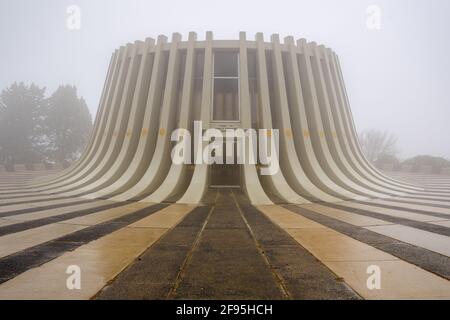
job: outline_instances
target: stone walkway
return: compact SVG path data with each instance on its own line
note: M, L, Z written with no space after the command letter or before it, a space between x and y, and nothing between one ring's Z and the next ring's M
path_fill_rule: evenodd
M26 184L37 176L0 174L0 299L300 299L450 299L450 192L446 191L450 178L428 176L419 178L434 195L424 198L403 197L323 204L252 206L239 189L211 189L200 206L167 203L117 202L53 196L36 199L26 194ZM74 266L80 271L81 289L68 290L68 281ZM378 274L380 287L374 278Z

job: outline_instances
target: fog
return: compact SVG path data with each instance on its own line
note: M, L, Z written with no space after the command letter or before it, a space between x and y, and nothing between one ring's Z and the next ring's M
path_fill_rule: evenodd
M86 100L93 115L95 116L111 53L121 45L161 34L169 36L174 32L180 32L186 40L189 31L196 31L199 39L203 39L205 31L212 30L216 39L237 39L239 31L246 31L249 39L257 32L263 32L267 40L274 33L308 39L332 48L339 55L351 105L358 131L374 128L394 133L398 138L398 151L401 158L422 154L450 157L450 0L422 0L370 1L360 0L284 1L242 1L190 1L98 0L92 1L38 0L1 0L0 5L0 90L16 81L32 82L47 87L48 95L61 84L72 84L78 87L78 91ZM81 10L81 29L72 30L67 27L67 7L77 5ZM380 29L372 29L367 26L368 15L366 11L369 5L377 5L380 9Z

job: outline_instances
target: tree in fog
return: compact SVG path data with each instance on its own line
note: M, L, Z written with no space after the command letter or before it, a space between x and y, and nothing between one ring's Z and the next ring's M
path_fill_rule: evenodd
M392 134L385 132L373 129L371 130L364 131L359 134L359 139L363 152L369 161L373 163L379 162L383 159L396 159L395 154L396 156L397 151L396 146L397 142L397 138Z
M87 106L83 98L78 98L76 87L68 85L59 87L47 100L44 95L45 89L32 84L28 86L23 83L15 83L3 90L0 96L0 164L10 165L15 164L30 164L45 161L53 161L63 163L67 161L72 161L79 157L88 139L92 129L92 120Z
M43 119L41 114L45 105L45 88L41 88L33 84L28 86L22 83L15 83L3 90L0 95L0 163L6 164L23 163L32 163L40 160L41 156L37 142Z
M45 125L41 138L41 142L49 159L59 162L72 161L77 159L81 154L89 138L92 128L92 119L84 99L78 97L76 86L65 85L60 87L48 98L45 115Z

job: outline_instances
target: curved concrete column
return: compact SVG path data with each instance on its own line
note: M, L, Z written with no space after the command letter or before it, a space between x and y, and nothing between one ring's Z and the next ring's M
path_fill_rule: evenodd
M311 59L312 55L306 42L307 41L300 41L299 44L302 50L302 54L300 56L300 65L299 63L302 86L305 90L304 99L306 114L308 122L310 135L317 159L321 167L335 184L343 188L343 179L346 183L350 182L342 175L342 173L333 160L325 140L325 135L319 112L319 100L313 67ZM353 190L347 192L347 197L351 199L357 199L362 197L356 194Z
M273 69L275 85L275 93L277 104L274 109L278 120L278 126L282 132L282 143L284 140L286 151L290 160L290 164L283 167L287 170L291 166L290 172L287 175L293 180L298 179L297 184L308 183L305 189L315 197L322 201L337 201L342 198L346 199L355 197L355 195L335 184L325 173L319 165L314 153L313 148L296 150L294 140L303 140L307 147L311 142L311 136L309 128L308 130L307 118L303 112L303 108L304 104L299 102L304 100L298 100L291 115L288 104L281 52L279 39L278 35L273 35L272 40L274 57L273 58ZM312 164L309 178L306 174L298 159L303 160L303 165ZM300 87L299 83L295 84L297 79L292 78L291 81L294 86L293 93L300 94ZM294 125L295 135L291 125L291 120ZM291 73L291 76L295 77L296 73ZM323 194L329 194L325 199ZM313 182L309 179L314 178ZM319 189L322 194L318 193Z
M122 124L128 123L125 132L122 132L123 140L119 154L113 156L105 166L106 171L103 175L91 178L91 182L88 186L77 190L83 192L94 192L110 185L119 179L128 168L135 154L141 133L142 125L144 119L146 100L150 79L152 63L152 58L150 55L149 50L154 47L154 39L148 38L144 43L138 42L136 44L142 53L140 56L140 63L135 67L140 69L137 72L137 77L130 83L135 89L129 91L129 94L134 96L132 98L128 97L132 101L123 101L125 108L130 108L130 113L128 119L121 117ZM122 127L121 131L125 131Z
M109 186L102 189L94 193L87 195L86 198L109 197L125 191L134 186L140 179L147 168L153 154L156 142L157 129L157 125L159 121L160 107L160 93L162 90L164 79L166 59L164 52L164 47L167 41L166 36L159 36L152 61L150 62L151 66L151 74L149 87L148 88L147 101L144 105L145 109L143 120L142 129L138 130L136 138L138 141L137 149L131 161L126 170L119 179ZM142 93L145 95L145 91Z
M175 126L175 120L172 116L174 111L175 102L176 82L176 76L179 70L179 56L178 45L181 40L181 35L175 32L172 37L172 41L169 53L169 60L167 68L167 74L163 102L159 119L157 139L152 159L147 169L137 184L128 190L121 194L113 197L112 199L118 201L123 201L144 196L154 191L162 181L170 168L170 149L171 151L170 134Z
M334 65L335 71L337 75L337 83L342 94L344 103L341 110L345 118L347 126L346 125L347 133L348 137L354 152L357 156L357 160L366 168L368 174L372 175L383 181L402 187L409 188L419 191L421 189L416 187L408 186L407 184L396 181L387 177L383 175L370 164L363 154L358 141L357 140L357 134L356 130L354 126L353 118L350 110L348 97L346 91L343 77L341 69L339 64L337 55L333 52L332 58L332 62Z
M194 68L195 50L196 34L192 32L189 35L183 83L183 87L181 99L181 105L178 124L178 129L189 130L192 117L192 111L191 104L193 92L194 78ZM158 203L181 192L187 185L188 181L187 164L176 164L172 163L167 176L164 181L154 193L142 200L145 202L153 202Z
M209 129L209 122L211 118L212 88L213 52L212 50L213 32L207 32L205 42L204 64L203 71L202 97L201 102L200 119L205 127L205 129ZM200 203L208 188L209 174L209 166L195 158L195 164L194 171L188 187L186 191L178 202L179 203ZM201 145L194 146L194 150L196 150L199 157L205 145L202 141Z
M123 58L125 46L120 48L113 53L107 77L99 105L99 110L95 122L94 128L92 132L92 136L81 158L70 167L57 176L48 181L41 183L32 184L29 188L20 188L19 191L36 192L49 189L56 185L57 186L59 182L64 181L79 172L84 166L88 164L93 155L99 140L99 134L103 131L105 122L105 114L108 109L105 105L108 105L108 97L113 94L113 88L115 85L122 58Z
M260 128L271 130L274 128L271 115L269 89L267 70L266 55L262 33L256 34L257 52L258 87L259 91L260 112L261 118L259 119L261 124ZM274 194L279 198L287 202L294 203L304 203L308 201L293 189L287 182L283 174L282 170L278 170L274 175L261 176L262 181L272 194ZM288 162L289 158L286 154L286 149L280 146L280 155L278 156L281 167L288 167ZM307 196L311 195L304 190L300 191Z
M113 127L114 129L112 138L107 146L105 146L106 151L91 172L82 178L64 187L59 188L59 191L65 192L76 189L76 191L64 193L70 196L78 194L86 189L85 186L89 185L89 188L95 188L97 184L102 182L101 178L108 170L116 165L121 165L118 156L121 149L128 139L126 133L127 125L131 111L133 111L132 100L135 89L139 69L141 61L138 55L138 50L141 43L139 42L133 45L127 62L128 66L123 90L120 99L119 107ZM139 127L141 119L134 119L135 126ZM116 171L115 174L119 175L121 173Z
M106 77L105 83L103 87L102 92L100 99L99 106L92 130L93 134L89 140L81 156L73 165L66 169L56 175L52 176L48 181L44 181L31 185L34 186L44 186L55 183L63 179L68 177L72 174L85 163L86 158L91 154L94 147L95 141L97 137L99 132L101 131L99 127L101 122L104 117L105 109L106 111L105 102L107 93L111 85L113 75L118 63L119 57L118 52L120 51L116 50L112 54Z
M104 119L99 120L101 124L98 132L94 132L94 147L91 154L87 156L85 163L81 164L78 169L73 172L70 176L63 179L58 179L59 181L47 186L34 188L28 191L24 194L30 195L30 192L35 192L40 194L45 193L50 193L52 194L59 191L57 188L63 186L75 181L94 165L96 159L99 155L99 150L101 143L108 134L102 132L107 130L108 121L112 120L108 116L118 109L111 106L114 97L119 95L117 88L120 87L121 80L124 80L123 70L125 65L124 61L130 48L130 46L119 48L119 56L113 80L107 94L105 112L103 113Z
M321 58L318 53L317 47L314 42L303 47L305 65L308 71L306 73L311 74L310 84L313 98L312 101L312 107L307 108L307 113L313 122L318 134L312 136L316 139L316 150L319 155L319 163L322 158L322 166L329 176L338 184L356 194L365 195L372 197L383 197L384 195L366 188L358 184L351 179L351 174L343 172L348 168L340 166L343 163L335 160L342 159L342 154L340 149L334 144L335 140L335 132L334 127L328 128L331 124L327 116L330 116L324 110L330 110L330 105L325 86L325 82L321 65ZM329 148L329 144L334 145L334 150Z
M320 165L320 163L317 159L311 138L311 131L306 113L306 106L304 100L302 84L300 77L298 58L300 48L295 46L294 41L292 37L286 37L285 42L288 48L286 60L287 66L286 83L289 88L290 101L289 116L289 120L292 125L294 145L298 154L301 164L309 178L320 188L339 197L345 196L341 194L336 194L334 182L329 178Z
M60 187L71 184L80 179L84 178L98 166L108 151L108 148L112 139L118 134L114 132L118 113L120 112L120 102L125 84L130 64L130 58L128 57L133 48L132 44L128 44L123 50L124 53L122 59L117 81L114 87L114 93L110 97L109 103L110 108L109 112L106 112L106 121L103 133L100 130L99 142L94 151L95 152L89 162L80 170L74 175L55 185L51 189L52 193L61 191Z
M347 152L352 160L351 163L360 174L382 187L389 188L401 192L406 190L398 185L389 183L389 182L382 179L375 174L366 166L366 162L357 146L358 142L354 136L350 133L348 121L349 120L345 111L346 105L346 101L344 89L341 82L335 59L335 54L330 50L328 50L326 58L329 59L330 73L338 100L337 108L335 110L335 119L341 119L340 124L337 126L340 139L345 142Z
M387 183L391 186L397 186L403 188L404 191L416 196L421 195L429 196L434 194L423 190L425 189L403 182L397 181L391 178L386 176L380 172L372 165L368 161L363 155L358 140L352 145L358 154L360 159L367 169L369 173L377 177L381 180ZM348 98L343 81L342 71L339 64L337 55L333 53L333 57L335 62L335 67L340 78L339 83L343 91L343 95L345 98L345 104L343 110L344 114L346 114L348 125L348 133L351 139L356 140L356 130L355 130L352 116L349 105Z
M395 195L402 195L401 190L390 189L388 185L384 186L371 176L364 173L364 170L355 158L350 149L349 142L346 138L342 116L339 110L340 97L336 89L328 55L331 49L327 49L323 46L319 46L317 55L321 56L322 62L319 66L323 75L326 86L329 99L329 104L326 105L326 115L323 117L325 126L328 126L328 130L326 130L330 148L335 149L335 153L339 155L336 161L340 162L344 172L356 182L371 190L385 194L380 197Z
M246 36L245 32L240 32L239 43L240 80L240 103L242 107L241 110L241 124L243 129L247 129L252 128L252 118L250 104L250 95L247 62L248 58L247 55ZM260 205L269 204L273 204L273 203L264 191L259 179L256 166L246 162L242 165L242 173L243 187L251 203ZM246 146L247 144L245 159L249 159L249 150L250 152L249 140L247 140Z

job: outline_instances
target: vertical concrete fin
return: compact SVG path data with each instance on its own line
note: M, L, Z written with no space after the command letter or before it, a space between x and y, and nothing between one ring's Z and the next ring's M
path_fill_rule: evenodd
M300 56L300 64L301 68L300 72L302 85L304 89L305 93L304 97L306 114L310 131L310 136L315 153L322 172L319 178L323 186L323 188L334 195L344 199L362 199L362 196L354 192L341 180L342 176L339 169L334 162L327 145L326 145L324 128L321 121L318 92L316 87L315 76L312 62L315 58L312 49L316 44L313 42L307 44L306 41L301 41L302 53Z
M137 148L132 160L126 170L118 180L109 186L94 194L89 196L89 198L97 196L107 197L110 196L115 196L126 191L134 186L143 176L152 158L155 148L158 129L159 117L161 108L160 105L160 93L162 89L164 78L166 62L166 56L164 49L168 38L162 35L158 37L156 47L151 40L148 51L153 53L153 57L147 67L150 73L148 88L146 83L142 96L142 105L145 110L141 129L137 133Z
M178 46L181 39L181 34L177 33L173 33L169 51L169 59L167 67L167 73L163 99L158 128L156 145L154 151L151 161L145 172L137 184L125 192L113 198L117 200L141 199L154 191L160 185L167 174L170 167L170 161L166 161L170 156L171 143L170 142L170 137L172 130L175 126L175 118L173 114L176 103L175 102L178 79L180 60Z
M113 53L111 57L106 77L106 80L104 85L102 91L96 116L94 122L90 139L81 156L71 167L65 170L59 174L53 177L53 179L47 183L48 182L40 183L39 186L41 187L54 184L58 182L71 176L76 170L82 166L89 154L91 154L96 140L100 132L100 123L104 116L106 108L106 104L105 102L107 93L111 84L113 75L117 65L119 57L119 53L117 49Z
M372 175L378 179L387 183L395 185L401 187L406 189L404 190L421 190L420 188L412 187L389 178L383 175L370 164L363 154L361 149L359 143L356 138L356 131L353 120L349 105L349 100L346 91L342 73L339 62L337 54L333 53L331 61L337 75L337 82L341 93L344 99L344 105L342 106L342 110L345 120L347 124L347 135L350 142L358 159L365 169L368 174Z
M273 129L272 117L271 113L270 104L269 88L267 71L266 54L263 40L264 38L262 33L256 33L257 53L257 71L259 80L258 82L259 102L260 102L261 128L268 129ZM275 174L262 177L262 181L266 191L285 202L298 203L304 203L305 199L295 192L286 181L281 170L278 170Z
M195 53L196 34L192 32L189 35L183 83L182 96L178 125L178 129L189 129L190 127L191 116L192 110L191 105L193 89ZM141 201L159 203L170 197L179 193L185 188L187 188L189 176L187 170L187 164L176 164L172 162L168 174L163 182L156 191Z
M60 191L64 191L67 196L71 196L90 188L84 188L91 183L97 184L102 181L101 176L117 162L117 157L122 146L125 140L126 125L127 125L131 109L130 107L133 94L136 85L137 75L139 65L138 54L138 46L136 43L127 45L129 56L127 56L128 62L122 93L117 97L118 111L112 123L114 129L112 139L104 147L105 151L95 167L86 176L79 180L59 189ZM74 189L77 189L73 192L67 192Z
M249 78L248 72L246 36L245 32L240 32L239 37L240 88L240 97L241 119L241 125L243 129L250 129L252 126L250 101ZM264 191L259 180L257 170L255 164L251 164L248 162L250 149L249 141L246 136L245 141L245 163L241 165L242 169L241 174L242 185L251 203L255 205L272 204L272 202Z
M327 141L336 158L345 174L356 183L364 187L371 196L378 197L385 197L389 195L401 195L402 193L385 188L375 183L368 177L360 173L364 172L349 150L348 139L344 139L342 117L340 111L340 103L331 72L328 54L329 50L323 46L317 46L317 53L321 60L318 66L323 77L324 84L329 103L325 105L326 109L322 118L325 120L324 125L327 126Z
M336 201L337 199L332 197L312 183L306 174L299 160L300 157L296 150L294 142L294 137L291 124L291 116L289 108L286 86L280 42L278 35L272 35L273 57L273 66L275 97L277 104L274 110L277 114L276 118L278 122L276 125L282 132L280 136L281 141L282 159L281 158L282 167L285 171L285 175L293 188L299 193L325 201ZM298 138L305 138L301 134ZM307 155L300 154L303 158ZM296 118L294 123L300 120ZM289 38L288 43L289 46Z
M211 114L210 113L212 100L213 54L213 33L209 30L206 34L204 60L202 92L202 97L200 117L204 129L208 129L210 125ZM178 203L200 203L208 187L209 177L209 166L203 162L200 164L195 164L194 172L189 185L185 193L178 201ZM197 151L201 153L203 149Z
M124 102L125 108L129 109L129 113L128 120L122 117L122 125L126 126L123 135L123 142L118 155L114 156L114 160L109 164L106 172L100 177L98 177L82 190L91 193L85 196L89 198L95 196L95 191L109 186L122 177L124 173L130 166L138 144L142 127L145 110L145 101L151 74L150 69L151 60L149 56L149 51L154 45L154 40L148 37L145 42L140 41L136 43L136 55L140 57L140 64L136 63L133 77L132 88L129 92L129 101Z
M113 105L110 110L114 112L105 112L105 118L101 120L101 124L97 140L94 142L95 146L92 153L73 175L69 178L67 178L57 183L53 184L51 189L58 191L58 187L70 184L82 178L91 171L105 150L104 146L106 141L110 141L113 129L112 126L112 113L117 112L118 104L116 102L119 94L117 93L123 85L125 80L126 67L126 58L130 47L120 47L120 62L117 75L108 91L108 98L106 102L107 106ZM40 188L39 191L49 190L49 188Z

